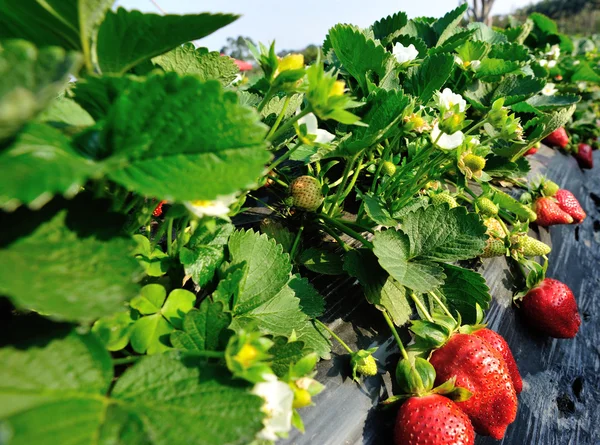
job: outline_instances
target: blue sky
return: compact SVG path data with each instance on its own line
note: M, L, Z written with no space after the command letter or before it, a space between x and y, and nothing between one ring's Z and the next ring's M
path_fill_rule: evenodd
M281 0L155 0L165 12L177 14L207 12L229 12L243 15L239 20L203 39L198 43L213 50L219 50L225 42L227 37L248 36L255 41L268 42L275 39L277 49L300 49L312 43L321 44L329 28L337 23L348 23L363 27L367 27L380 18L402 10L412 17L427 15L432 16L440 16L458 5L458 0L303 0L299 1ZM496 0L492 13L508 13L519 7L531 4L534 0ZM150 0L118 0L114 5L148 12L159 12Z

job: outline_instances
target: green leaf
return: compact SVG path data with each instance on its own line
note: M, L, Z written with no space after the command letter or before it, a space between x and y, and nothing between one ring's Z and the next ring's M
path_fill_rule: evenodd
M415 19L411 19L406 26L402 29L403 34L406 35L423 40L427 47L434 47L439 39L439 37L433 28L429 23Z
M312 247L303 251L297 260L306 268L314 272L326 275L339 275L343 274L342 264L342 260L339 253L338 253L318 248Z
M319 326L313 321L308 321L298 330L294 332L297 333L296 340L301 341L305 347L304 351L307 353L314 352L320 359L327 360L331 359L331 343L328 339L332 336L325 329Z
M66 85L69 73L76 71L80 62L77 53L67 52L59 47L46 47L39 50L29 42L21 40L10 40L0 42L0 98L0 142L4 141L20 130L24 124L35 116L47 106ZM0 2L0 10L4 11ZM0 17L0 30L2 26Z
M566 107L577 103L581 100L580 96L572 94L566 94L564 95L556 94L551 96L542 95L538 95L534 96L527 100L528 104L540 110L544 110L545 111L560 108Z
M163 252L156 245L152 251L149 239L140 234L137 234L132 237L136 241L137 246L133 253L135 257L142 266L148 276L155 277L160 277L166 274L175 261L173 259Z
M478 41L482 41L493 44L502 43L507 42L507 37L503 34L495 31L491 28L484 24L479 22L473 22L468 25L467 29L471 30L475 30L473 36L473 40Z
M140 295L132 299L129 306L136 310L143 315L148 315L160 312L167 296L167 292L163 286L159 284L149 284L140 289Z
M253 110L239 105L237 94L225 91L217 81L201 82L193 77L180 77L174 73L168 73L163 76L154 75L142 83L133 83L119 95L111 109L101 137L109 144L109 151L114 156L109 160L109 178L137 193L162 199L185 201L190 200L212 200L221 195L229 195L251 186L261 174L271 154L266 150L264 139L266 127L259 122L258 116ZM178 128L174 134L172 128Z
M556 22L544 15L540 13L535 12L529 15L529 19L532 20L536 27L545 34L558 34L558 28Z
M132 76L124 76L106 75L101 77L88 77L77 81L74 88L74 100L91 115L93 119L100 120L104 118L119 95L121 91L127 90L135 82L143 82L144 78Z
M0 207L11 211L24 204L33 209L40 209L57 194L62 194L67 197L71 197L78 193L81 187L86 181L99 167L92 162L83 158L71 147L69 139L59 131L45 124L37 123L30 123L18 136L14 143L5 150L0 152L0 169L3 173L0 177Z
M516 43L501 43L499 44L492 45L489 57L499 59L514 61L525 62L529 60L530 56L528 49L524 46Z
M406 294L406 289L391 277L380 267L374 254L370 250L364 249L350 251L345 255L344 264L344 268L350 276L357 278L363 288L367 301L376 306L379 310L388 312L395 325L402 326L409 321L413 311Z
M223 350L226 343L226 338L229 331L227 330L232 320L231 313L225 312L223 303L219 302L211 302L210 299L206 299L200 304L199 309L193 309L186 314L183 323L183 331L179 330L172 333L170 338L172 343L175 348L197 351L202 351L206 350L213 351Z
M46 109L38 116L37 120L41 122L45 122L57 128L62 128L71 126L76 127L85 127L94 125L95 121L84 109L73 100L63 96L58 98L51 102L47 109Z
M546 82L544 78L524 77L513 75L509 75L502 80L496 89L491 99L492 104L496 99L505 98L505 106L509 106L527 99L542 90Z
M440 90L449 78L454 68L454 57L449 54L434 54L425 58L422 64L418 66L410 68L405 86L406 91L416 96L418 96L422 103L428 102L432 97L435 91Z
M402 12L397 12L395 14L385 17L374 23L371 27L373 31L375 39L381 40L383 45L386 46L396 37L400 34L403 27L407 24L408 20L406 13Z
M131 317L129 311L125 312L120 312L107 317L104 317L96 321L92 327L92 331L105 346L110 351L117 351L121 350L127 346L129 342L134 320Z
M487 240L486 229L476 213L468 213L464 207L459 207L452 209L445 205L423 207L411 213L403 219L402 230L408 237L410 241L410 257L433 261L448 262L473 258L477 256L482 252Z
M234 229L233 225L220 220L215 227L211 227L207 224L202 225L196 229L187 245L180 250L180 262L184 266L185 274L191 276L193 281L199 286L203 287L211 281L217 268L221 265L225 257L225 252L224 250L230 236Z
M366 73L371 72L375 73L381 80L384 77L390 66L393 61L392 55L386 51L382 45L372 39L368 38L358 30L348 25L339 24L329 30L328 37L338 59L351 76L357 80L364 93L368 91L367 84Z
M200 39L227 25L236 20L239 16L228 14L213 14L207 13L191 15L170 15L144 14L138 11L128 11L120 7L116 12L109 11L101 25L98 34L97 50L98 62L103 73L118 73L122 74L142 62L162 54L186 42Z
M303 278L296 274L292 278L288 285L292 288L295 293L296 297L300 299L300 305L303 313L304 313L310 318L316 318L324 314L325 302L323 298L306 278Z
M298 341L290 342L284 337L276 337L274 340L274 344L268 351L270 355L272 355L271 367L274 373L280 378L285 376L288 372L291 366L303 358L306 354L303 342Z
M182 46L176 48L169 52L154 58L152 62L158 65L166 71L172 71L182 75L193 75L204 81L209 80L218 80L224 85L230 84L236 77L240 70L231 57L223 56L218 52L209 52L207 48L197 48L191 43L187 43Z
M169 336L175 329L159 312L151 315L139 318L134 324L131 332L130 339L131 345L134 351L140 354L146 354L150 355L164 352L170 349L169 344Z
M498 76L502 75L507 74L519 68L519 64L516 62L507 61L502 59L485 58L481 63L474 75L478 78L489 76Z
M251 442L263 426L262 399L250 393L250 388L244 381L232 379L229 372L221 366L206 364L200 359L169 353L144 358L121 376L109 395L113 374L110 356L98 341L90 335L81 336L71 332L68 336L55 337L28 349L8 347L0 350L0 359L3 365L0 369L0 419L4 428L12 434L10 443L16 445L47 443L50 436L53 443L71 443L84 444L103 443L160 444L183 445L191 443L200 445L242 445Z
M578 66L576 72L572 75L571 80L573 82L585 81L597 83L600 83L600 75L592 69L588 62L582 61Z
M388 227L396 226L397 221L392 218L389 212L381 202L374 196L369 193L364 193L364 194L357 189L357 194L363 202L366 213L374 223Z
M269 237L275 240L279 244L283 247L283 252L290 253L294 242L295 236L292 232L280 223L276 221L269 219L265 219L261 224L260 228L261 232L266 234Z
M269 101L261 111L261 114L265 119L271 117L275 120L283 111L284 115L284 119L290 118L302 104L303 98L303 94L295 94L291 96L286 96L290 99L286 109L284 111L284 106L288 98L276 96Z
M396 43L400 43L406 47L410 46L411 44L415 47L418 52L418 58L423 58L427 53L428 49L427 45L424 40L418 37L410 36L405 34L401 34L394 38L391 43L395 45Z
M40 312L62 320L88 322L123 309L125 301L135 296L139 290L135 280L140 278L140 268L131 253L136 243L130 238L120 236L120 230L124 221L123 217L110 212L107 205L91 201L86 197L78 197L67 203L57 199L35 213L22 208L10 215L0 213L0 224L3 228L0 238L0 292L10 297L15 305Z
M445 40L442 44L430 49L429 54L434 54L454 51L455 49L469 40L474 31L472 30L461 30L457 28L454 33Z
M187 312L189 312L193 307L197 297L191 292L184 289L174 289L169 295L161 311L162 315L175 327L180 329L183 325L183 318Z
M454 34L456 29L461 22L465 13L468 8L468 3L464 3L446 14L431 25L439 37L436 46L440 46Z
M377 257L381 266L400 284L418 292L427 292L437 287L443 283L445 277L442 268L434 262L413 260L410 256L410 244L409 237L401 232L390 229L386 231L376 233L373 241L374 247L373 252Z
M459 47L456 51L461 60L466 61L482 60L487 54L490 50L490 45L485 42L479 41L475 41L469 40Z
M443 264L446 279L440 290L451 310L458 311L461 315L462 320L467 324L471 324L476 322L476 306L479 305L483 310L487 310L491 299L490 290L486 283L485 279L482 275L475 271L447 264Z

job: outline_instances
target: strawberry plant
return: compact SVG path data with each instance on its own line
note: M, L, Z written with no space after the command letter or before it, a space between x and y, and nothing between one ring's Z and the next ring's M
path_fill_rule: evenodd
M302 412L325 387L315 379L317 362L331 358L331 340L343 342L355 382L391 370L375 360L376 348L353 351L321 320L327 303L307 277L344 275L358 281L366 300L380 312L402 355L394 373L401 392L384 403L402 402L396 426L396 441L432 436L436 443L473 443L475 431L500 439L515 417L522 379L506 342L482 323L492 297L484 277L463 261L508 255L523 270L527 288L515 298L535 328L558 337L574 337L580 324L574 295L545 275L549 246L528 235L529 224L581 223L586 214L573 195L548 179L531 185L523 180L530 168L525 156L543 140L564 136L556 143L570 149L564 128L574 134L572 144L593 133L590 122L599 112L590 102L599 80L592 63L596 55L567 50L570 38L560 35L561 48L554 44L557 31L538 15L500 31L475 22L462 26L465 4L436 19L409 19L402 11L363 29L341 23L330 28L316 61L307 67L301 54L277 57L275 44L251 46L258 72L252 81L242 76L234 60L191 43L238 19L232 14L157 15L111 8L111 0L59 5L55 2L3 0L0 18L0 216L0 294L8 305L5 343L0 350L0 429L7 444L46 443L51 431L53 443L81 442L269 445L296 428L303 432ZM413 341L405 348L397 329L407 329ZM419 409L425 413L425 423L416 422ZM582 80L590 84L575 90L573 84ZM547 82L561 74L561 84Z

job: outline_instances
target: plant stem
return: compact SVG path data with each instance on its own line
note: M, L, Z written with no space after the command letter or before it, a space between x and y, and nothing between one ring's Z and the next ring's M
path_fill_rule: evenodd
M447 307L442 301L436 294L434 291L430 291L429 293L446 314L456 322L456 320Z
M328 223L337 228L341 231L345 233L359 241L364 245L369 248L373 249L373 244L357 232L351 229L343 223L338 220L331 218L324 214L319 214L318 217L322 219L324 222Z
M167 227L167 252L168 256L172 257L172 245L173 225L173 218L169 218L168 220Z
M266 137L266 139L269 139L277 129L281 122L284 116L288 106L290 102L291 97L287 95L281 111L277 118Z
M142 358L142 356L130 356L128 357L112 359L112 362L114 366L133 363Z
M180 351L184 354L187 355L203 357L212 358L224 358L225 354L223 351L195 351L188 350L184 351Z
M507 237L509 236L510 232L501 217L498 217L497 220L501 226Z
M351 180L347 187L342 196L342 200L346 198L350 193L354 187L355 185L362 168L364 157L365 156L361 156L359 160L358 164L354 170L354 175L353 175Z
M412 291L410 291L410 295L415 304L420 311L424 314L426 319L430 322L433 322L433 319L429 313L429 311L425 308L421 302Z
M322 229L332 237L333 237L343 250L347 252L351 250L352 248L347 245L336 233L325 225L324 226L323 224Z
M273 95L272 89L270 87L263 99L257 107L257 111L260 112L265 106L272 97Z
M382 311L384 318L390 329L394 337L404 359L408 360L409 359L408 355L400 338L395 326L394 325L389 315L385 309L384 311Z
M357 158L361 152L354 155L346 165L342 177L342 181L340 184L335 196L334 201L329 209L328 214L330 217L334 215L341 197L346 185L349 176L353 166Z
M283 134L300 119L305 116L311 112L310 107L307 107L298 114L292 117L283 124L268 140L271 141L275 140Z
M484 125L487 121L487 119L485 119L481 121L474 125L463 134L466 136L470 134L477 129Z
M296 145L290 149L280 157L273 162L269 167L270 170L273 170L283 162L289 158L293 152L297 150L299 147L303 145L301 141L298 141Z
M314 319L315 323L326 330L330 335L334 338L346 349L348 353L352 354L354 351L338 336L328 327L318 319Z
M302 233L304 229L304 225L301 225L299 230L294 240L290 253L290 257L293 261L295 257L297 249L298 248Z

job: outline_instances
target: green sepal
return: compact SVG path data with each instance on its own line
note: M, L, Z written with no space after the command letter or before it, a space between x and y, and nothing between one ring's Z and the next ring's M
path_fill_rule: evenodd
M494 202L501 207L517 215L520 219L524 220L535 221L537 217L536 213L529 207L524 205L518 201L502 191L496 190L494 196Z
M418 395L423 395L431 391L435 382L436 374L434 367L430 362L423 358L417 357L399 360L396 370L396 380L403 394Z
M444 396L456 402L462 402L467 400L473 395L470 391L465 388L459 387L456 386L456 377L452 377L452 378L440 385L435 388L431 391L434 394L439 394Z
M437 348L442 346L449 338L451 334L451 330L444 326L437 323L424 320L417 320L412 322L410 329L416 337L420 339L424 342L431 348Z
M376 359L371 355L379 348L375 347L367 350L362 350L362 349L352 353L350 361L352 372L353 380L360 381L359 375L368 376L376 375L377 371Z
M402 394L404 395L396 395L392 396L381 402L380 402L379 406L380 406L385 409L390 407L402 401L411 397L413 396L409 395L406 395Z
M525 268L529 270L526 277L526 288L522 291L515 294L513 298L513 301L518 304L519 301L526 295L528 291L534 288L545 279L546 273L548 266L548 258L544 256L544 261L543 265L541 265L535 261L522 258L519 262Z

